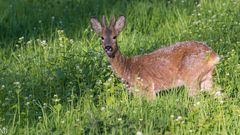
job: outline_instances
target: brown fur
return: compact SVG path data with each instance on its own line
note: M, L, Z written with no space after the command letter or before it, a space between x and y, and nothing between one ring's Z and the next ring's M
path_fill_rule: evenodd
M168 47L161 48L149 54L136 56L129 58L124 57L121 53L119 49L116 41L111 38L118 35L117 31L121 31L122 27L116 30L117 29L112 20L109 28L105 26L105 27L101 29L102 31L100 35L105 37L103 41L103 49L107 44L111 44L112 48L112 55L108 55L112 68L116 73L118 77L126 81L130 87L130 90L134 89L140 89L140 94L144 94L151 98L155 98L156 92L167 89L184 85L188 87L190 96L196 95L199 89L210 90L212 87L212 73L214 69L215 64L219 61L218 55L213 51L205 44L200 42L193 41L183 42L177 43ZM124 19L122 23L121 17L115 24L124 23Z

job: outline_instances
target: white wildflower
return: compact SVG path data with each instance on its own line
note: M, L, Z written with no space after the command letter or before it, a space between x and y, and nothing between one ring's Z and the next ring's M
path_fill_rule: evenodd
M136 88L134 90L135 92L139 92L140 90Z
M221 91L217 91L215 94L216 97L218 97L222 95Z
M136 135L143 135L143 133L141 131L137 131Z
M72 44L75 42L73 41L75 40L71 39L68 41Z
M30 105L30 102L26 102L26 106Z
M200 105L200 102L199 101L195 104Z
M198 102L193 104L195 107L200 105L200 104L199 100Z
M28 40L30 41L27 41L27 45L28 45L32 44L32 40Z
M46 40L43 40L39 43L44 46L48 44L47 43Z
M19 38L19 41L23 41L24 39L23 35L22 37Z
M52 100L55 102L59 102L61 100L58 98Z
M14 85L19 85L21 83L19 82L14 82Z
M104 111L105 109L105 107L101 107L101 111Z
M182 118L183 117L179 116L176 118L176 121L180 121Z
M8 134L8 131L6 127L2 127L0 130L1 132L0 133L3 134Z
M222 100L218 101L222 104L225 102Z
M108 81L111 81L112 80L111 76L109 79L108 77Z

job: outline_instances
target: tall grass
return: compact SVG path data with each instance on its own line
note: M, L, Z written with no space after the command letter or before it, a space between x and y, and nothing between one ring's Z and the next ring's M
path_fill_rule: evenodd
M104 0L100 1L94 0L19 0L5 1L1 0L0 5L0 106L0 134L124 134L239 134L240 112L239 94L240 82L240 66L239 62L240 56L240 0L235 0L161 0L153 0L149 1L141 0L129 0L116 1ZM102 15L111 16L125 15L127 20L125 29L118 38L118 42L124 55L131 56L150 52L157 48L181 41L190 40L204 41L221 56L221 61L218 65L214 77L215 84L221 86L222 90L208 94L204 93L192 98L187 97L187 90L183 87L159 93L156 101L149 102L139 97L134 97L129 94L125 85L116 78L100 45L99 39L91 30L89 24L89 17L94 16L101 17Z

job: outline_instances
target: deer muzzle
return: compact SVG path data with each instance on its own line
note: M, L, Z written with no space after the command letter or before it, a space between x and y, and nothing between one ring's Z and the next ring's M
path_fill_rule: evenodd
M113 49L110 45L106 45L105 47L105 51L109 57L110 55L111 57Z

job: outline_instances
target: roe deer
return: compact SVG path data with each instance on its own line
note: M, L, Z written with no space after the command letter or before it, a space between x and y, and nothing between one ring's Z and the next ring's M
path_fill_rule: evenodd
M215 65L218 63L219 59L218 55L205 44L200 42L194 41L180 42L175 44L168 47L161 48L151 53L127 58L121 54L117 42L117 37L122 30L124 26L125 22L125 16L120 16L116 22L113 16L111 19L110 24L108 27L105 16L103 16L101 24L97 19L98 18L92 17L90 20L92 28L101 38L102 42L102 46L108 57L111 64L113 70L116 72L117 76L126 81L130 88L136 88L136 87L140 89L140 93L145 95L149 98L155 99L156 95L156 92L163 90L184 85L188 88L188 95L193 96L197 94L199 90L211 90L212 86L212 75Z

